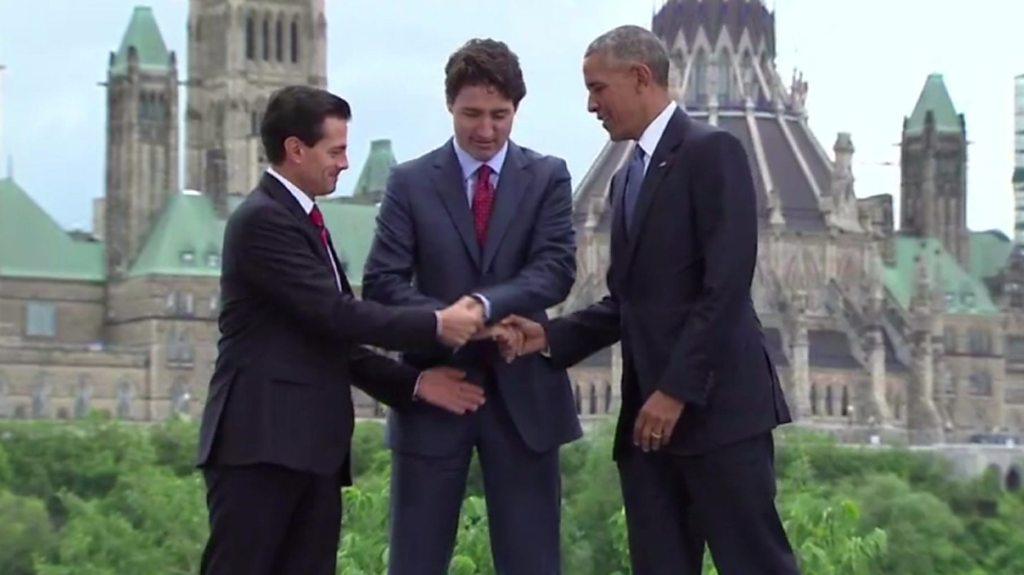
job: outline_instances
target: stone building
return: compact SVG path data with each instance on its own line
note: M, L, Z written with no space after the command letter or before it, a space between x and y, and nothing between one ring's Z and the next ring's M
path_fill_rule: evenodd
M808 125L807 82L796 73L787 87L775 66L775 17L760 0L668 0L653 17L652 30L664 40L671 54L670 89L680 105L695 119L715 124L736 136L745 147L756 187L760 230L758 264L753 286L754 302L765 328L766 344L778 367L794 414L804 422L865 440L871 435L914 443L994 439L1000 434L1019 435L1024 429L1024 374L1020 373L1024 341L1020 335L1018 279L1024 260L1011 258L1012 242L999 231L972 232L966 228L966 130L940 75L930 75L910 116L904 119L901 165L901 226L894 229L892 196L882 193L859 198L854 193L852 136L839 133L829 154ZM564 310L578 309L603 295L609 236L608 184L630 153L632 143L608 143L580 184L575 197L575 225L578 233L580 276ZM595 396L588 387L617 380L619 351L589 362L574 378L584 382L583 398Z
M745 145L755 184L760 228L759 261L752 290L770 352L779 368L792 410L801 422L857 438L929 444L945 441L998 441L1024 433L1024 250L999 231L972 232L966 228L966 126L940 76L929 76L913 109L903 123L899 228L888 190L855 190L853 137L840 133L829 151L808 127L807 82L797 74L786 84L775 67L775 17L760 0L669 0L653 17L652 28L670 47L672 94L691 116L729 130ZM257 136L260 111L272 89L294 82L326 86L326 26L323 0L190 0L185 122L185 191L179 190L177 175L177 60L164 44L151 10L137 8L108 70L107 198L97 203L95 235L63 231L12 178L0 180L0 417L74 419L94 409L124 419L154 421L181 413L196 417L203 403L216 352L220 251L225 218L265 166ZM609 245L608 182L630 153L630 143L607 144L575 190L574 220L578 241L578 279L561 312L578 309L603 295ZM374 141L351 198L320 203L353 284L358 288L387 174L396 161L389 141ZM599 418L618 410L621 356L616 348L599 352L570 371L580 414ZM361 395L357 407L362 415L381 414L380 408Z

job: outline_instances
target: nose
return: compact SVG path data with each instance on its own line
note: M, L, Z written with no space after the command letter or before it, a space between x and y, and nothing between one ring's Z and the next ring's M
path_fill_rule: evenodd
M477 130L477 136L483 140L487 140L491 138L494 134L494 126L493 121L488 118L484 118L480 123Z
M596 113L598 110L598 105L593 95L588 95L587 106L588 112L592 113Z

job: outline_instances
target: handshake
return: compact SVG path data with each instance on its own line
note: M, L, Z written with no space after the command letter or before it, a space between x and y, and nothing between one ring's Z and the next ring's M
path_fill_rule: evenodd
M485 310L483 304L472 296L464 296L447 308L437 312L440 325L439 338L445 345L456 349L471 341L490 339L498 343L502 357L509 363L519 356L531 354L546 349L548 345L545 330L540 324L516 315L509 316L500 322L490 327L485 327Z
M485 327L485 310L481 302L470 296L465 296L450 306L437 312L439 325L438 337L443 344L456 349L471 341L490 339L497 343L503 359L510 363L516 358L546 349L548 345L545 330L540 324L518 316L512 315L490 327ZM417 385L416 395L419 399L458 415L475 412L485 403L483 389L467 381L465 372L449 367L440 367L424 371Z

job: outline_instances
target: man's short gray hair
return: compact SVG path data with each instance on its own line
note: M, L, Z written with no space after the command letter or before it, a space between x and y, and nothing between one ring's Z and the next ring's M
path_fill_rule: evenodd
M652 72L654 80L659 86L668 87L669 58L667 49L662 41L652 32L642 27L633 25L623 25L603 34L596 39L588 46L584 58L596 53L605 53L620 61L631 63L638 63L646 65Z

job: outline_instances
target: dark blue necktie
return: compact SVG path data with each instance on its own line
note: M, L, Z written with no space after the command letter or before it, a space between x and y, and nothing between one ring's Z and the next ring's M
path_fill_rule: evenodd
M627 169L627 176L624 194L625 220L626 228L627 232L631 233L631 228L636 206L640 193L644 177L644 160L645 154L639 143L637 143Z

